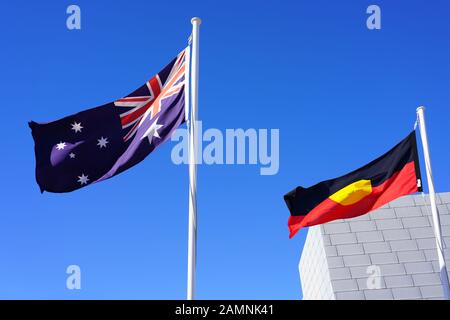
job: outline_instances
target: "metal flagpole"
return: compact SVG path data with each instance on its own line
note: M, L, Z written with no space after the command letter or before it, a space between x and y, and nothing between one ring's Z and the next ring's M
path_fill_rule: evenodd
M440 221L437 209L435 192L429 152L429 148L426 129L424 112L425 108L421 106L416 109L419 120L421 138L424 154L429 192L430 202L432 214L435 237L438 257L440 272L440 276L445 299L450 300L450 287L444 254L443 249L443 243L442 239Z
M197 200L196 195L197 188L196 184L197 180L197 170L196 166L197 162L197 139L198 134L197 125L198 114L197 110L198 104L198 80L199 58L199 27L201 23L201 18L195 17L190 20L193 26L192 35L192 47L191 70L191 102L189 136L189 221L188 244L188 272L187 295L187 300L193 300L195 295L196 261L197 224Z

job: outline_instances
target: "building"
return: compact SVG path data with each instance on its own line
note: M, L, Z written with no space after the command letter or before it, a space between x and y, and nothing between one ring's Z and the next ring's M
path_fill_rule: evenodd
M299 265L300 277L304 299L443 299L443 292L440 280L435 241L428 196L414 195L399 198L377 210L357 218L340 220L309 228ZM450 192L437 194L437 201L444 242L444 252L448 269L450 269Z

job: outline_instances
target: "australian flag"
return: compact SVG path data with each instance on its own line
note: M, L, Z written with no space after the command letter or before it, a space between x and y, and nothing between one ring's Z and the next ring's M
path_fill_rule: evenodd
M187 49L185 49L163 69L142 86L127 96L110 103L78 113L50 123L37 123L33 121L29 123L35 143L36 169L36 180L42 192L69 192L106 179L118 174L140 162L161 144L170 138L173 131L185 121L185 101L184 97L185 75Z

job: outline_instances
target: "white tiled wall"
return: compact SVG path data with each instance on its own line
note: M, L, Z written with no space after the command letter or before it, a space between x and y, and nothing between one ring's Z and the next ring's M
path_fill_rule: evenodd
M441 299L443 295L439 277L437 257L430 210L427 197L423 199L422 195L402 197L371 213L357 218L335 221L319 226L309 228L299 267L304 299ZM437 198L444 241L445 255L448 267L450 267L450 193L440 193ZM369 275L367 267L374 265L380 269L379 288L369 290L367 282Z
M308 246L305 246L302 254L302 258L299 265L299 269L303 292L303 299L334 299L334 296L331 284L328 264L327 261L327 256L325 252L325 246L321 232L320 227L318 226L309 228L307 238Z

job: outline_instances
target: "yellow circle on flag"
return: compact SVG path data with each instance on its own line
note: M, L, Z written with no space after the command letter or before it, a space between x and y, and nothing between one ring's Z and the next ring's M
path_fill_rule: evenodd
M332 200L342 205L346 206L351 205L356 203L367 196L372 193L372 186L370 180L359 180L341 189L329 197Z

